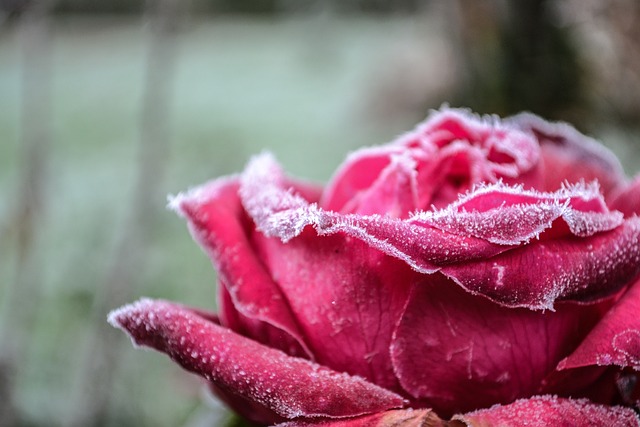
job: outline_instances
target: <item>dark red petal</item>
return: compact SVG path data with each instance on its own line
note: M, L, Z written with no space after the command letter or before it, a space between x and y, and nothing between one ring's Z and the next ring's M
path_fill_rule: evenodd
M508 405L494 407L454 417L454 420L459 420L465 422L470 427L503 426L516 427L546 427L550 426L559 427L636 427L640 425L639 421L633 410L627 408L594 404L587 400L565 399L548 396L537 396L529 399L520 400Z
M172 200L171 206L188 220L188 226L194 238L210 256L230 297L221 301L222 320L224 324L234 310L240 313L234 326L246 333L256 329L263 331L270 328L276 328L291 336L305 352L307 356L312 357L278 285L274 282L251 246L248 236L253 228L242 207L238 195L239 182L234 178L223 178L204 185L185 194L180 194ZM283 351L291 347L291 338L283 342L275 341L266 343L275 347L284 344ZM279 335L275 333L267 335L251 334L254 339L266 339L270 335ZM261 327L258 322L265 323Z
M564 182L577 183L582 181L589 182L597 180L600 184L605 195L609 195L612 190L626 182L621 165L615 155L598 142L582 134L570 125L565 123L552 123L530 113L523 113L505 120L509 123L526 131L533 132L537 137L540 144L543 170L541 175L546 183L537 188L547 191L553 191L560 187Z
M441 272L450 277L472 293L478 293L504 305L512 307L524 306L533 309L553 309L555 300L593 301L613 294L629 283L640 271L640 218L630 218L614 230L579 239L573 237L551 240L542 240L501 254L487 260L473 261L444 267Z
M401 397L360 378L337 372L300 358L291 357L280 351L267 347L208 321L189 309L164 301L142 300L112 312L109 316L110 323L128 333L136 345L147 346L165 353L187 370L202 376L224 390L231 392L270 409L277 414L288 419L300 417L345 417L362 415L402 407L405 403Z
M593 365L586 367L559 371L555 370L546 378L542 382L537 394L545 394L575 398L585 398L595 403L599 403L609 405L613 403L623 403L619 391L616 386L616 380L619 369L611 367L602 367Z
M361 376L383 387L393 390L400 389L390 361L389 348L393 331L406 302L410 285L419 275L402 262L370 248L364 242L341 235L319 237L313 229L308 231L284 244L279 239L267 238L259 232L254 237L255 245L260 248L261 257L287 296L289 304L318 363L342 371Z
M558 369L568 369L593 365L603 366L614 365L622 367L632 367L640 371L640 280L638 280L594 328L585 339L577 350L559 364Z
M622 212L627 217L634 215L640 216L640 174L627 186L623 186L612 196L610 204L611 208Z
M404 313L395 332L391 350L394 369L403 388L415 398L442 416L489 406L497 402L510 402L536 393L541 382L564 356L572 352L601 316L601 309L596 305L558 304L556 312L536 312L521 308L511 309L470 294L439 274L435 274L414 285Z
M379 427L458 427L464 425L459 422L447 422L442 420L430 410L426 409L406 409L402 410L394 410L376 414L350 419L330 421L294 421L281 424L274 427Z

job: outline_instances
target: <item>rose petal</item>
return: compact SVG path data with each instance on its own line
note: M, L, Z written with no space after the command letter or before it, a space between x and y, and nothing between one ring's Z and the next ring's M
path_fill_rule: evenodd
M577 185L563 188L553 193L542 193L517 187L511 187L499 184L478 187L442 210L418 213L411 218L412 221L460 235L472 236L501 245L518 245L534 238L539 238L543 231L553 232L555 237L565 234L571 234L582 237L614 229L622 223L624 217L618 212L610 212L600 194L597 185ZM551 229L554 221L562 219L568 228L564 234Z
M232 315L234 319L234 328L256 339L263 339L272 346L287 351L291 354L312 356L286 303L286 298L266 270L250 244L247 234L248 220L238 197L238 180L234 177L210 182L185 194L180 194L172 199L170 206L188 220L188 226L194 238L210 256L218 272L222 286L230 297L220 299L222 320L224 325L230 325ZM271 341L266 340L270 336L279 338ZM236 309L240 312L237 316L232 314ZM277 331L265 332L274 327Z
M548 194L497 184L479 187L446 209L433 212L419 213L407 220L376 216L343 215L323 210L283 187L283 173L271 156L261 156L252 160L243 174L240 192L243 204L259 230L269 237L277 237L286 242L301 234L307 226L312 225L319 235L345 234L363 241L373 248L400 259L419 272L428 274L441 270L470 292L483 295L504 305L534 309L552 309L555 299L566 298L593 300L614 293L638 273L640 254L640 220L631 218L623 223L622 213L609 212L595 186L575 185ZM519 248L513 247L545 235L545 240L532 242Z
M485 162L494 178L506 177L515 178L533 168L538 161L539 151L536 141L529 134L525 133L494 116L488 116L480 117L464 109L445 109L432 113L423 124L418 125L415 131L404 135L401 139L406 146L416 139L428 139L441 148L457 142L465 142L468 146L481 148L484 153ZM491 175L483 177L488 179Z
M377 180L380 173L388 167L393 156L401 154L401 148L387 145L376 147L360 149L350 154L326 187L321 198L320 204L325 210L340 212L347 212L354 207L345 207L349 202L357 197L359 192L367 190Z
M489 406L497 402L507 402L536 393L541 382L564 356L572 352L601 316L601 308L595 305L560 304L555 312L540 313L524 309L511 309L469 294L441 275L435 274L414 285L405 310L395 332L391 350L393 366L403 388L415 398L442 416Z
M627 408L594 404L587 400L565 399L548 396L537 396L529 399L520 400L508 405L494 407L467 414L455 416L454 420L464 421L468 427L500 426L521 427L545 427L549 426L568 427L636 427L640 425L637 417L633 410Z
M621 211L625 216L629 217L633 215L640 215L640 174L627 186L620 187L618 191L612 196L610 204L611 208Z
M187 370L198 374L225 390L267 407L277 414L288 419L299 417L345 417L363 415L404 406L404 400L399 396L359 378L339 373L303 359L291 357L280 351L265 346L212 323L186 308L164 301L142 300L112 312L109 316L110 323L128 333L136 345L148 346L165 353Z
M553 240L543 240L520 248L514 249L486 260L470 261L460 264L443 267L441 271L472 293L481 294L508 307L526 307L532 309L553 309L555 300L594 301L614 294L633 279L640 271L640 218L631 218L614 230L579 239L570 237Z
M456 199L458 194L481 182L496 182L499 178L528 185L536 173L540 149L533 135L501 121L495 117L479 117L466 110L444 108L430 114L428 118L414 130L399 137L393 143L379 147L362 149L350 155L329 183L323 196L321 205L323 209L342 213L381 214L391 213L394 217L404 217L413 210L427 208L432 205L444 206ZM376 197L385 201L376 203ZM398 164L398 157L403 160ZM397 214L397 209L404 209Z
M552 191L558 188L565 182L571 183L598 181L605 195L609 195L612 190L625 183L624 172L616 156L601 144L577 131L574 127L565 123L552 123L530 113L522 113L505 120L506 122L525 131L531 132L536 135L540 144L543 168L541 174L545 182L537 188L548 191Z
M293 421L280 424L274 427L312 427L316 426L321 427L448 427L463 427L462 423L456 421L452 422L443 421L428 409L405 409L403 410L394 410L376 414L350 419L330 421L325 420L316 422L300 421Z
M413 131L401 136L396 143L412 151L417 159L419 209L425 209L430 206L443 207L457 199L458 195L467 191L478 183L493 183L500 179L525 183L529 182L538 162L539 149L533 136L505 124L495 117L489 116L479 117L466 110L445 108L434 112Z
M394 328L405 305L411 283L419 275L404 263L380 252L372 250L363 242L341 235L319 237L314 230L310 230L284 244L278 239L268 238L258 232L253 238L263 260L286 294L289 304L318 363L338 370L361 376L387 389L401 390L391 366L389 348Z
M594 365L603 366L614 365L622 367L632 367L640 371L640 279L634 284L588 335L577 350L559 364L557 368L561 370Z
M380 174L374 183L347 202L341 212L363 215L376 214L382 214L396 218L403 218L418 208L416 174L414 161L408 155L392 155L390 163Z

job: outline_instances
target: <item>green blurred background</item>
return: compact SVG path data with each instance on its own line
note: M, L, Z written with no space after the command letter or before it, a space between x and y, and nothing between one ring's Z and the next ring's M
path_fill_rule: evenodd
M252 154L271 150L291 174L321 182L326 181L347 153L363 145L382 144L415 124L444 102L502 116L527 109L549 118L569 121L615 150L630 176L640 171L640 4L635 0L591 1L571 0L475 1L455 0L242 1L224 0L82 1L0 0L0 426L215 426L237 422L203 391L201 383L158 354L134 350L126 336L106 325L106 312L144 295L215 309L215 272L187 232L184 222L165 209L166 197L218 176L240 171Z

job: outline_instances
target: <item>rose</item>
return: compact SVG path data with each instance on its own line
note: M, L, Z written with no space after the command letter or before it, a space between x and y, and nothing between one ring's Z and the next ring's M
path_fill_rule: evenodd
M412 425L453 417L450 425L521 424L638 425L630 406L638 406L637 371L640 367L640 219L640 179L627 183L613 154L566 124L550 123L526 113L502 121L494 116L481 118L461 110L443 109L389 145L364 149L351 154L325 189L286 177L270 154L254 157L242 175L219 179L174 198L170 205L187 219L191 232L211 258L219 274L218 316L165 301L143 300L112 312L109 321L130 334L134 342L164 352L185 368L206 378L212 389L236 411L263 425L291 420L293 426L322 424L331 426Z

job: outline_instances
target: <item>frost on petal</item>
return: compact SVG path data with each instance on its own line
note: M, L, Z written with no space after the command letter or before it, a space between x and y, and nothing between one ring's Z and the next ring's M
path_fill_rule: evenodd
M292 349L290 354L311 356L297 325L286 303L286 299L257 256L249 240L247 225L248 219L240 203L238 192L239 184L236 176L213 181L172 199L169 205L187 219L189 228L194 238L202 247L212 260L217 270L221 284L229 294L229 298L220 300L222 324L229 326L231 316L236 320L233 327L257 339L272 336L280 339L265 342L275 347L285 350ZM272 328L278 331L264 332ZM237 310L238 316L232 315Z
M417 400L442 416L489 406L497 402L507 403L519 398L535 394L541 382L555 367L559 360L578 346L580 342L601 316L601 309L594 305L559 304L555 312L542 313L520 308L512 309L469 294L441 275L436 274L414 285L404 312L394 334L391 350L393 366L403 388Z
M504 245L517 245L539 237L543 231L551 228L554 221L560 218L564 221L573 235L584 237L614 229L622 223L624 217L618 212L609 212L596 185L577 185L563 188L553 193L545 193L499 184L479 186L442 210L421 212L412 217L413 221L448 231L454 234L473 236L494 243Z
M560 370L596 365L602 366L615 365L621 367L631 367L640 371L640 279L634 284L586 337L578 349L560 363L558 367Z
M406 262L418 271L430 273L436 271L440 265L462 260L491 256L508 249L494 245L485 240L463 235L458 235L414 221L378 216L345 215L323 210L315 204L310 204L289 188L283 186L284 174L270 154L253 158L243 174L239 192L245 209L253 220L258 230L268 237L277 237L285 243L300 235L307 226L313 226L319 235L331 235L342 233L360 239L372 247Z
M472 261L457 265L444 266L441 271L472 293L482 294L492 300L511 307L527 307L531 309L552 310L556 300L594 301L614 294L636 277L640 271L640 218L631 218L613 230L578 239L572 237L550 240L544 240L508 251L486 260Z
M462 141L471 146L480 147L485 154L485 161L491 165L492 172L498 177L509 177L513 178L533 168L538 161L539 151L536 141L531 135L520 130L494 116L488 116L480 117L464 109L445 109L434 112L421 124L414 131L404 135L400 140L406 145L420 139L428 139L440 148Z
M516 401L508 405L499 405L467 414L454 416L454 420L462 421L469 427L501 426L520 427L546 427L550 426L573 427L639 427L640 422L632 409L614 406L596 404L584 399L568 399L545 395Z
M610 204L612 208L620 211L627 217L634 215L640 216L640 174L634 178L634 180L627 186L623 186L612 196Z
M552 309L555 299L593 300L612 294L631 280L638 271L640 220L632 218L625 221L619 212L610 212L595 185L571 185L552 193L543 193L498 183L478 187L445 209L420 213L406 220L380 216L345 215L327 211L307 202L293 191L282 186L283 174L271 156L263 156L252 160L243 176L240 192L243 204L259 230L267 237L277 237L285 243L300 235L307 226L313 226L319 236L342 234L361 240L371 247L403 261L419 272L429 274L441 270L470 292L483 295L503 305L536 309Z
M274 427L375 427L463 427L463 424L459 422L447 422L442 420L434 413L427 409L404 409L400 410L393 410L371 415L350 419L328 421L324 420L320 421L293 421L280 424Z
M411 211L425 209L432 205L441 207L456 199L458 194L465 191L482 182L495 182L500 179L528 184L537 169L539 147L533 135L500 121L497 117L479 117L465 110L445 108L432 112L427 119L412 131L400 136L393 142L384 146L362 149L350 155L329 183L322 199L321 206L326 210L344 213L376 214L406 217ZM375 203L376 199L384 199L385 203Z
M184 368L205 378L224 390L261 405L284 419L304 417L322 417L335 418L364 415L405 406L405 401L399 396L357 377L339 373L306 360L289 356L278 350L267 347L208 321L189 309L164 301L142 300L112 312L109 316L110 323L128 333L136 345L151 347L165 353Z
M538 188L552 191L558 188L565 182L576 183L582 181L590 182L596 179L600 184L604 193L607 197L612 191L625 182L624 174L620 163L614 154L597 141L582 134L569 124L548 122L541 118L530 113L522 113L505 120L512 125L536 135L540 145L543 169L542 173L545 183Z
M320 212L316 204L311 204L291 188L285 185L286 178L280 167L271 154L265 153L255 157L250 161L241 177L241 185L239 189L242 204L260 230L268 235L274 235L286 241L300 234L305 227L320 220Z

